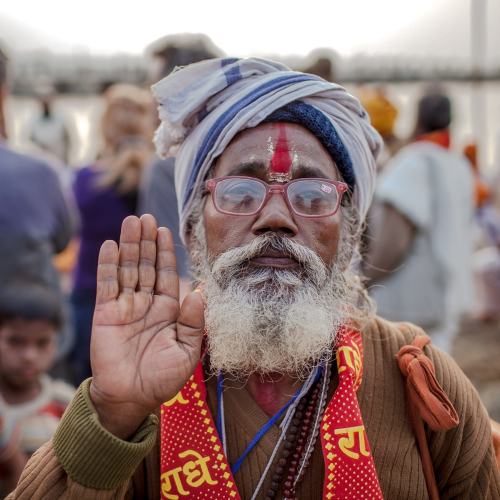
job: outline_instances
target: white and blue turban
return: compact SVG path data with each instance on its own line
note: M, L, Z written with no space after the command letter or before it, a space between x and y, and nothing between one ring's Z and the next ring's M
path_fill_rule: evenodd
M269 60L254 58L246 59L224 58L204 61L178 69L152 87L159 106L160 125L155 136L157 151L162 157L175 155L175 182L178 201L181 237L185 240L188 220L212 164L239 132L267 121L281 121L298 123L314 133L330 153L345 182L351 187L353 201L358 209L360 220L364 220L372 198L375 182L375 158L381 146L380 136L370 124L367 114L357 99L340 86L326 81L314 75L292 71L282 64Z

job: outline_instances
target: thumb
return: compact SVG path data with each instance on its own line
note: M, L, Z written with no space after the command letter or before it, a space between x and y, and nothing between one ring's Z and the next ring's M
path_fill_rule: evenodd
M204 305L201 294L195 291L188 294L183 301L177 323L177 338L178 342L184 345L188 350L195 350L199 354L203 337L204 321Z

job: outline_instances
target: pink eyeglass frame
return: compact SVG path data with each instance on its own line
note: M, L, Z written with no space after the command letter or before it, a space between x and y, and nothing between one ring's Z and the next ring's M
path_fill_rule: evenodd
M209 179L205 181L205 189L211 193L214 206L218 212L228 215L241 216L250 216L258 214L266 204L273 193L282 195L290 211L298 216L308 218L320 218L334 215L339 209L343 195L349 189L348 185L344 182L321 178L303 178L297 179L281 184L270 184L260 179L246 176L224 176L222 177ZM244 214L222 210L218 205L214 194L217 186L220 182L227 179L244 179L258 182L264 186L266 190L266 194L260 206L254 211ZM288 197L288 189L291 184L305 180L320 181L326 184L332 185L336 191L338 197L336 205L334 209L326 214L318 215L308 215L297 212L292 206Z

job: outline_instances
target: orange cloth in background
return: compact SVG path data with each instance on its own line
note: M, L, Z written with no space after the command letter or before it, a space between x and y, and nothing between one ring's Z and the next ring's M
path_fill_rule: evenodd
M478 208L482 206L491 198L492 192L490 188L481 178L477 161L477 148L476 144L472 143L465 146L463 150L463 155L468 159L470 163L472 168L475 181L475 206Z
M369 114L372 126L384 137L394 134L394 127L398 115L398 111L394 104L389 100L382 90L378 89L363 89L360 93L359 97L363 106Z
M71 272L74 268L75 265L79 247L79 239L73 239L63 251L56 255L53 259L54 264L59 273L65 274Z
M431 142L442 147L449 149L451 144L451 138L450 133L448 129L443 129L445 130L440 130L420 135L415 140L416 142L423 141Z

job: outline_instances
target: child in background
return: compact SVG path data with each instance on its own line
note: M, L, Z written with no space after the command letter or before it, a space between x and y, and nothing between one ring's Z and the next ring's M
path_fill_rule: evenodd
M31 283L21 283L10 286L2 286L0 290L0 498L13 489L28 458L39 446L51 438L66 407L73 395L74 389L64 382L53 380L47 373L53 364L57 348L57 333L61 326L62 312L58 295L48 287Z

